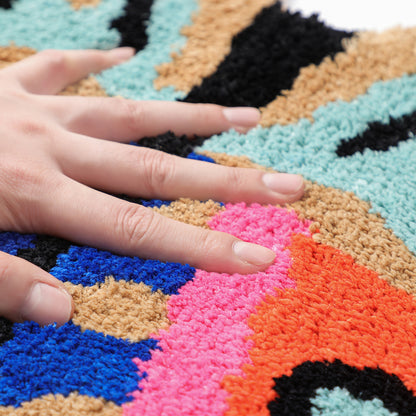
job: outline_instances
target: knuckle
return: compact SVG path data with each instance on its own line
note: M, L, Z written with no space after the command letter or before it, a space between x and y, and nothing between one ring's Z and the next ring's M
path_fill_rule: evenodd
M226 180L227 184L232 186L232 187L236 189L240 189L244 184L244 175L242 171L240 169L236 168L229 168L227 171L227 176Z
M32 114L26 113L27 117L12 117L7 122L8 126L16 134L16 141L19 140L23 143L26 141L36 140L36 145L38 149L42 147L45 149L53 149L57 142L57 137L59 133L59 129L49 120L41 115L37 118Z
M245 183L244 176L245 176L239 168L227 168L226 172L225 170L224 180L219 183L220 190L219 188L220 195L228 201L234 200L239 194L240 196L243 189L244 191Z
M199 231L195 240L195 247L198 247L198 251L204 253L205 258L209 259L216 258L219 252L223 252L223 234L215 231L207 230L197 230Z
M146 149L143 156L144 164L144 180L145 188L150 194L154 195L163 193L169 190L169 185L175 176L176 164L175 158L167 155L160 151Z
M3 254L2 255L0 262L0 287L3 292L4 288L8 286L8 282L10 278L11 275L13 275L12 271L13 265L13 258L10 256Z
M201 232L198 237L198 241L196 241L196 242L201 249L205 252L210 251L212 248L214 241L214 236L209 231L205 230L203 231L205 232Z
M68 63L67 55L64 51L58 50L49 49L43 51L39 53L40 57L45 60L48 64L48 68L52 71L58 71L60 72L66 70Z
M139 136L139 133L142 127L144 126L146 118L146 112L145 107L143 103L117 97L116 99L121 112L121 120L123 124L127 129L130 134Z
M121 241L123 241L127 244L128 248L135 247L143 245L151 238L153 231L157 226L157 222L155 213L152 210L132 204L125 205L123 204L116 216L116 233L121 236Z
M14 160L9 159L0 161L0 170L1 174L0 187L3 196L8 194L15 199L22 202L36 201L45 194L45 189L55 189L57 182L57 175L52 172L47 167L35 165L24 160Z
M211 124L217 119L218 113L218 108L216 105L210 104L195 104L195 115L196 119L200 120L201 124L206 124L210 125Z
M16 130L25 135L40 137L43 139L45 139L51 136L50 128L47 123L41 120L37 120L28 118L29 119L22 119L16 121Z

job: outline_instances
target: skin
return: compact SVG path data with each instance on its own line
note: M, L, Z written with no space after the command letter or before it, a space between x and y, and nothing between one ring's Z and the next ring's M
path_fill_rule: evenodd
M120 48L110 51L44 51L0 71L0 113L3 117L0 127L0 230L54 235L79 243L123 254L186 263L205 270L230 273L253 273L265 269L273 262L275 255L271 250L252 244L244 243L228 234L198 228L163 217L150 209L115 198L105 193L122 193L145 198L175 199L182 197L204 200L211 199L227 202L243 201L270 204L293 202L302 196L304 187L302 178L296 175L266 173L253 169L232 168L171 156L158 151L127 145L130 141L170 131L182 135L210 135L234 128L243 133L258 123L261 114L255 109L231 109L209 104L191 104L175 102L142 102L116 98L55 96L60 90L91 73L95 73L128 60L135 52L130 48ZM41 269L22 259L0 252L0 315L15 321L30 319L42 324L57 322L60 326L73 315L73 302L62 283Z

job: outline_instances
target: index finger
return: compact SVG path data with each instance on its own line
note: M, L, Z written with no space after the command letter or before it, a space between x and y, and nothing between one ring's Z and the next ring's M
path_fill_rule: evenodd
M23 88L28 92L35 94L55 94L59 92L69 85L87 76L92 73L100 72L105 69L123 62L133 56L134 52L134 48L124 47L114 49L109 51L89 50L69 50L65 51L57 50L45 50L12 65L2 70L2 73L17 79Z

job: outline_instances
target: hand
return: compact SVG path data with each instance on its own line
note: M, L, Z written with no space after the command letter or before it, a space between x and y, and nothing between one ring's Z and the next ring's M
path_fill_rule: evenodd
M303 179L296 175L266 173L252 169L237 169L172 156L154 150L128 145L131 140L172 131L178 134L210 135L234 128L244 131L258 123L260 115L257 109L225 109L219 106L170 102L140 102L117 98L54 96L65 87L88 75L120 63L130 58L134 52L131 48L119 48L111 51L45 51L1 70L0 75L0 230L49 234L126 255L187 263L209 271L251 273L264 269L273 262L275 255L271 250L253 244L245 243L228 234L202 229L168 219L147 208L127 202L102 192L172 200L182 197L204 200L211 199L226 202L246 201L272 204L290 202L300 198L303 192ZM72 317L73 303L63 284L41 269L19 258L0 252L0 315L15 321L30 319L42 324L55 322L62 324Z

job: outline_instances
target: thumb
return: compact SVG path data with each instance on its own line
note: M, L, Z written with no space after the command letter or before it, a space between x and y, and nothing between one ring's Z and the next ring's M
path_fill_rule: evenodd
M74 307L72 299L61 282L40 268L23 259L1 252L0 253L0 315L16 322L21 322L25 320L31 320L43 325L55 323L61 325L67 322L72 316Z

